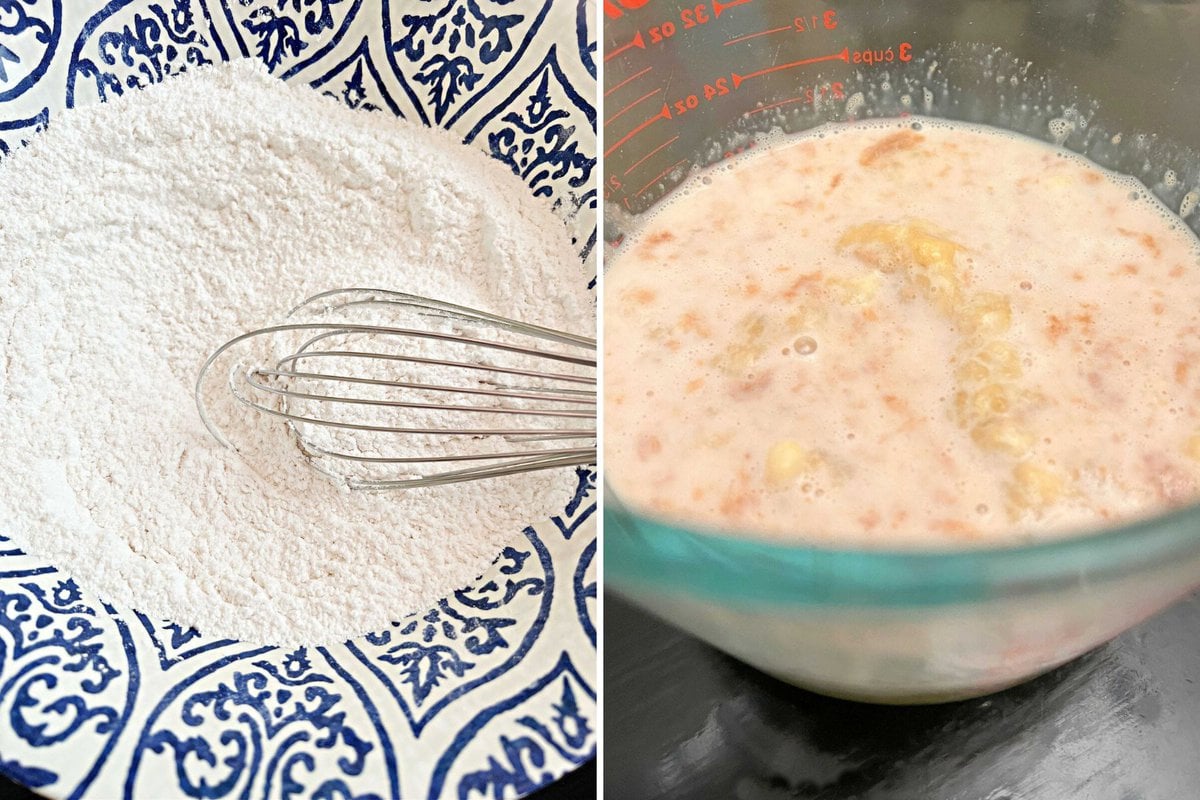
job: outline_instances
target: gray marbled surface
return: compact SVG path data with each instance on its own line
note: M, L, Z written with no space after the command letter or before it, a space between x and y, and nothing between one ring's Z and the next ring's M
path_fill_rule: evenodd
M1105 646L1028 684L983 699L928 707L880 707L828 699L773 680L649 616L610 593L605 597L605 796L617 800L728 798L732 800L1192 800L1200 797L1200 592Z

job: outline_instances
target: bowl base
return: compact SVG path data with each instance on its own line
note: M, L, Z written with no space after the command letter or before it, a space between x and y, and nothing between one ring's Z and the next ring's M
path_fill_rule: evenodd
M840 700L878 705L899 706L938 705L975 699L998 693L1033 680L1047 673L1059 665L1052 665L1030 675L969 688L957 687L934 691L907 691L881 692L865 688L827 683L804 676L789 676L781 672L758 669L777 680L820 695Z

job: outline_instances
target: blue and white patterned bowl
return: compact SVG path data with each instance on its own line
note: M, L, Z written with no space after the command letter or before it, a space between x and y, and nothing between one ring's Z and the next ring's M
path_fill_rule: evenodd
M576 492L558 516L529 526L521 547L509 547L479 583L379 632L337 646L284 649L209 638L96 598L52 565L18 551L0 535L0 773L54 798L276 797L337 799L520 797L595 755L595 474L581 468ZM595 44L591 27L594 5L585 0L0 0L0 157L27 141L66 107L102 101L165 79L193 65L240 57L258 58L283 79L301 81L354 107L374 109L453 130L511 167L534 195L549 198L575 231L581 257L590 260L595 241Z

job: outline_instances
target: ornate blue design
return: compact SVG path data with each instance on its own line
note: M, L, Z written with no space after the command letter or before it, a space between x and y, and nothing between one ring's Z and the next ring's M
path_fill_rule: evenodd
M220 0L230 26L234 31L241 53L258 58L274 73L287 78L326 56L339 41L360 8L362 0L236 0Z
M396 752L388 733L388 727L385 723L372 699L357 680L340 664L326 648L318 648L318 652L323 656L335 673L353 689L380 739L390 799L399 800L400 795Z
M38 114L32 117L10 121L0 121L0 158L4 157L17 147L22 147L28 143L29 137L44 130L49 120L49 108L43 108ZM22 551L5 549L0 555L18 555ZM10 540L6 537L0 537L0 543L6 543Z
M537 195L553 197L553 207L574 227L582 259L586 262L595 248L596 236L595 213L597 203L597 190L593 178L596 162L595 109L572 85L559 64L557 45L553 45L539 65L505 98L479 119L464 139L470 142L483 135L492 155L508 165ZM567 537L591 515L591 511L566 528L561 518L555 520ZM595 276L587 284L594 290Z
M512 63L519 60L544 19L552 0L521 3L517 0L436 0L428 13L403 13L395 21L389 3L385 3L385 28L395 71L426 87L425 94L432 108L434 122L447 128L499 81ZM399 56L416 67L414 71L399 66L394 56ZM520 5L530 6L524 11L513 10Z
M554 523L564 538L569 540L583 524L588 519L595 513L597 505L594 499L588 502L595 488L597 474L592 467L576 467L577 485L573 498L566 506L562 515L557 515L551 518Z
M3 580L0 587L0 706L8 707L4 725L16 737L3 747L7 755L17 755L0 764L0 771L35 787L57 785L61 791L80 793L91 783L128 719L140 680L127 627L119 620L110 619L112 608L102 614L87 603L76 582L51 571L32 578Z
M345 1L343 0L277 0L277 7L281 9L290 5L292 11L298 13L303 12L305 29L309 35L319 35L322 31L334 29L334 19L330 7Z
M0 0L0 101L18 96L39 80L49 67L60 37L62 12L61 0Z
M566 202L572 211L584 207L595 208L596 192L592 179L596 160L594 152L587 152L579 141L581 135L592 138L596 117L595 109L571 86L558 64L556 47L552 47L541 64L492 112L481 120L466 138L470 141L486 128L488 148L494 157L506 164L531 187L535 196L552 197L557 189L556 208ZM561 193L564 186L568 189L566 197ZM499 125L494 121L499 114Z
M528 551L507 547L492 568L473 587L459 591L427 611L393 623L391 628L345 644L349 650L385 684L417 736L434 716L449 703L506 672L521 660L541 631L548 616L555 574L548 550L531 527L524 531L533 549Z
M280 16L269 5L259 7L249 18L242 21L242 26L257 38L256 56L272 70L276 68L290 52L291 57L296 57L309 46L303 39L297 22L289 16Z
M164 620L157 625L145 615L135 611L134 616L139 620L157 651L159 665L164 672L179 663L213 650L236 645L237 641L230 639L206 639L194 628L184 628L177 623Z
M69 68L67 84L67 106L74 106L79 99L76 95L78 78L92 81L98 100L103 101L132 89L140 89L186 70L190 66L201 66L227 57L224 47L217 37L206 8L198 3L202 15L198 17L191 0L151 3L129 15L119 15L133 0L115 0L87 22L76 43Z
M385 653L377 657L379 661L398 666L402 682L411 686L416 706L422 705L432 689L451 676L460 678L475 666L475 662L467 661L451 646L431 643L439 626L448 639L456 639L469 625L479 627L481 623L488 626L488 639L483 643L484 653L498 641L504 643L503 637L498 635L499 629L516 624L513 619L483 620L476 618L464 618L443 601L439 606L423 615L420 622L413 620L399 629L400 635L410 635L419 627L423 628L421 641L403 641L387 649ZM370 637L371 644L383 646L390 642L390 631ZM468 648L469 652L478 654L478 642Z
M455 786L453 796L465 800L472 797L506 797L511 788L518 798L551 782L560 774L593 758L596 750L596 730L581 705L581 698L595 699L595 694L573 665L565 651L549 673L516 695L480 712L463 729L435 767L428 796L432 800L443 797L444 787Z
M594 558L597 546L594 538L585 549L579 560L575 573L573 585L576 609L580 623L593 645L596 643L596 634L592 614L592 606L597 602L597 582L595 577Z
M375 111L385 106L393 115L404 117L398 106L388 93L370 55L369 40L365 37L351 55L335 65L323 76L312 81L311 85L325 94L341 101L351 108Z
M188 797L214 798L276 795L383 800L370 788L382 785L398 786L390 746L382 737L377 714L368 710L369 726L356 720L365 709L346 702L351 698L369 704L359 685L350 683L336 668L333 676L317 668L304 647L288 651L275 648L260 648L221 659L175 686L152 712L140 736L125 786L126 796L137 796L137 779L147 763L154 762L158 773L170 761L180 790ZM335 666L324 650L328 665Z

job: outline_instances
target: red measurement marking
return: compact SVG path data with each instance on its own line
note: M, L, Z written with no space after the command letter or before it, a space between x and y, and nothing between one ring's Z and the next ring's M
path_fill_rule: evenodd
M837 81L805 89L804 94L750 110L746 115L751 115L782 106L801 102L813 104L819 99L830 97L836 100L846 99L844 82Z
M639 77L651 71L654 67L647 67L631 76L605 91L604 97L608 97L610 95Z
M789 31L793 29L793 25L789 25L781 27L742 36L726 41L723 46L727 46L761 36L785 31Z
M749 143L732 151L726 151L723 155L723 159L728 159L740 154L754 147L756 143L754 141L750 141Z
M722 12L726 9L738 6L749 2L752 0L733 0L723 3L718 0L714 0L713 5L714 17L719 18Z
M607 53L604 58L605 63L620 54L634 47L645 50L645 43L641 32L639 31L632 41Z
M658 88L642 96L618 111L603 122L606 125L610 124L615 120L642 102L662 92L662 88Z
M849 49L845 48L839 53L831 55L801 60L771 67L753 72L743 76L736 73L732 74L733 86L737 88L746 80L775 72L800 66L834 60L841 60L848 63L850 58Z
M682 159L666 169L650 181L637 192L636 191L635 196L639 196L657 182L681 166L690 162L688 159Z
M803 96L799 96L750 110L746 115L752 115L758 113L764 112L771 109L790 104L807 101L809 98Z
M671 114L669 106L665 102L659 113L640 124L614 144L614 145L603 153L606 158L626 143L636 135L657 121L664 119L671 120Z
M629 168L624 171L623 176L627 176L636 168L648 159L679 139L680 137L676 135L658 146L632 164Z

